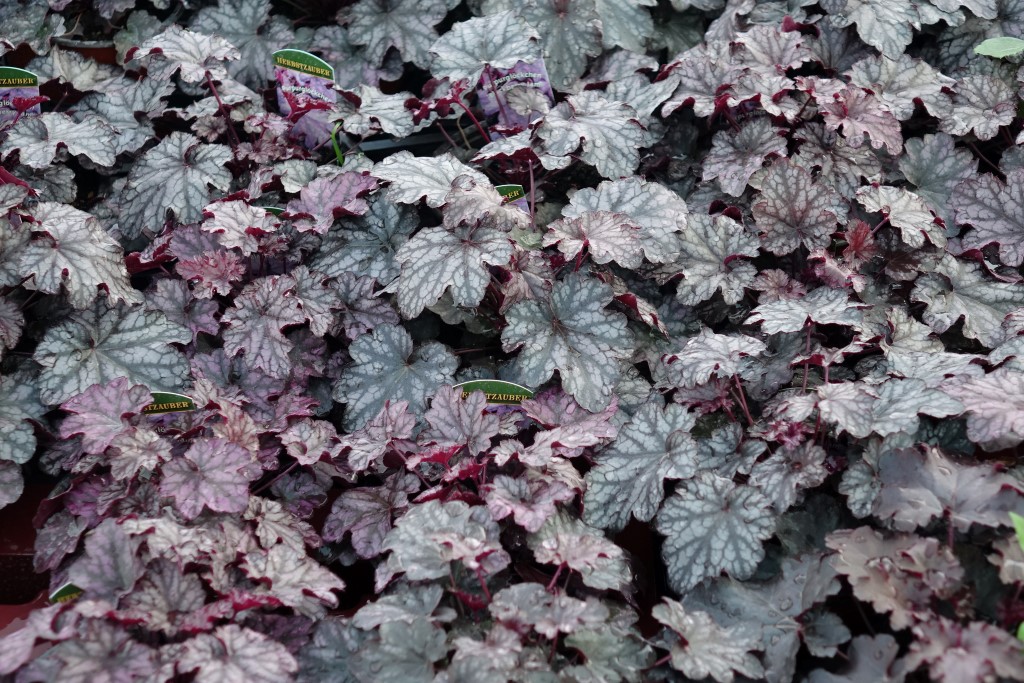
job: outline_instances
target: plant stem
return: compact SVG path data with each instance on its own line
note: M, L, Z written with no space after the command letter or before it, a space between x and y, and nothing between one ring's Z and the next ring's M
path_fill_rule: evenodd
M456 102L461 109L465 112L482 136L484 145L491 141L486 131L478 120L467 106L458 98L456 98Z
M251 492L252 495L256 495L269 488L280 479L295 469L299 464L297 460L296 460L285 469L274 477L269 481Z
M529 160L529 172L530 194L529 203L530 209L531 231L536 232L536 224L535 207L536 203L535 198L535 183L533 166L533 162Z
M228 110L220 98L219 93L212 79L210 72L206 70L205 75L206 81L218 105L218 108L225 121L228 130L232 148L235 148L241 143L233 127Z
M555 573L547 586L547 592L553 592L557 583L557 581L566 565L563 561L557 568Z
M738 375L733 376L741 407L749 425L753 426L755 422L752 417L746 400L743 388Z

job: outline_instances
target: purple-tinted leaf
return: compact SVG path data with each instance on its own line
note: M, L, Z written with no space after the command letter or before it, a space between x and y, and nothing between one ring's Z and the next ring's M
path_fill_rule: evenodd
M196 683L275 683L286 679L298 669L296 660L283 645L255 631L228 623L209 634L201 634L186 641L177 664L177 671L184 673L196 671Z
M114 519L107 518L85 537L85 553L72 564L68 571L68 579L86 592L90 599L105 600L116 603L118 599L131 591L144 572L144 564L136 555L138 544Z
M807 683L903 683L906 673L904 662L897 659L900 647L894 638L886 633L875 636L862 635L854 638L846 657L850 666L840 674L834 674L822 669L811 671Z
M672 97L663 107L661 111L662 116L668 116L682 106L692 105L695 115L703 117L709 116L714 112L720 97L726 96L725 102L726 106L736 106L739 102L727 88L747 70L732 57L730 45L725 41L710 41L689 49L666 66L663 70L678 76L681 81Z
M517 524L529 532L537 532L546 520L554 514L557 504L572 499L576 494L560 482L548 480L527 470L524 475L516 478L505 475L497 475L492 482L485 487L482 492L492 516L496 521L511 515Z
M186 282L179 279L161 279L156 282L156 289L147 291L146 304L148 309L162 312L171 321L189 329L192 333L194 343L200 333L216 334L220 326L216 318L220 308L215 302L193 297ZM222 288L224 292L230 290L230 285L213 280L209 293L213 294L213 289Z
M780 449L766 460L756 463L751 470L749 481L760 489L768 497L776 511L784 512L801 499L803 490L816 487L823 483L830 473L824 463L826 455L825 450L809 442L791 449Z
M472 392L466 399L462 399L462 390L450 387L441 387L434 396L430 407L424 416L431 427L420 435L420 443L432 443L441 448L466 447L469 456L475 456L489 448L492 437L498 435L499 423L498 415L486 411L486 398L482 391Z
M604 536L602 532L563 511L550 516L540 529L527 537L527 544L533 552L536 560L540 563L566 567L580 573L584 584L598 590L624 590L633 579L623 549Z
M925 61L913 58L905 54L891 56L872 55L855 63L849 71L851 82L855 85L872 92L883 107L901 121L907 120L913 115L916 101L920 101L933 115L940 116L949 109L950 102L949 97L941 91L953 87L956 81L940 73Z
M265 209L253 206L242 200L232 200L210 203L203 210L205 217L201 225L202 230L214 234L221 245L227 249L237 249L244 255L250 255L259 249L258 237L275 231L278 223Z
M379 325L399 323L400 318L388 300L375 294L374 289L375 280L371 277L363 277L348 273L342 273L331 285L337 293L335 308L340 309L330 329L331 334L342 336L352 340L372 330Z
M188 519L195 518L205 507L218 512L239 513L246 509L248 502L248 481L242 470L250 466L252 457L248 451L236 444L222 438L197 441L182 456L166 463L162 469L163 478L160 484L160 494L173 498L179 511Z
M758 255L759 242L756 236L746 231L740 224L724 215L712 216L701 214L690 216L688 229L683 233L680 245L681 251L678 260L666 265L662 270L666 275L681 272L684 278L678 285L676 295L681 304L696 305L711 298L717 291L721 291L723 300L729 304L735 304L742 298L746 287L752 286L757 269L739 257L754 257Z
M228 326L223 333L225 351L231 357L243 351L248 364L263 370L272 377L286 377L292 365L287 355L294 345L281 333L283 327L305 323L305 316L300 306L300 301L294 294L295 280L286 276L272 276L260 279L248 285L235 299L234 306L226 311L221 320Z
M867 211L883 213L892 225L899 229L904 242L909 246L916 248L924 247L925 237L933 244L939 247L944 247L946 243L946 236L943 226L939 224L923 200L917 195L905 189L888 186L872 186L859 189L856 198Z
M1020 401L1024 393L1024 374L1007 370L1000 370L981 377L973 377L949 387L946 392L963 402L966 410L968 436L973 442L1016 443L1024 440L1024 404Z
M998 677L1021 678L1021 661L1024 656L1024 644L1001 628L984 622L976 621L965 626L941 616L936 616L913 628L915 637L905 661L907 671L912 672L927 662L932 679L941 683L978 683Z
M121 605L124 612L143 615L147 629L161 631L172 636L178 633L184 615L199 609L205 604L206 598L201 580L195 573L185 573L172 562L160 559L152 563L133 591L126 596Z
M278 501L258 496L250 496L245 518L256 522L256 536L263 548L268 549L280 543L299 553L305 552L305 546L316 547L321 544L319 537L310 525L288 511Z
M265 551L250 552L241 565L244 572L255 581L268 584L267 592L282 603L296 609L299 613L313 618L322 617L328 607L337 606L337 599L333 591L345 589L344 582L305 553L294 549L285 544L278 544Z
M857 598L870 603L880 612L891 612L890 621L894 629L903 629L929 613L933 599L947 599L958 589L964 571L950 549L933 538L924 538L907 534L887 538L868 527L833 532L826 540L827 546L839 553L832 558L832 564L839 573L846 576Z
M891 113L882 107L876 98L862 89L848 87L835 96L832 102L822 103L822 114L826 127L830 130L840 130L852 147L860 147L866 134L873 149L879 149L884 145L890 154L897 154L902 150L903 140L899 123Z
M352 172L347 172L333 177L317 178L301 189L299 198L291 200L287 206L287 213L294 215L304 214L311 217L311 221L298 221L297 226L300 230L309 229L318 234L323 234L330 228L337 217L363 215L369 210L369 205L362 197L377 187L377 181L373 177Z
M372 467L377 468L388 449L404 450L413 448L409 439L412 435L416 424L416 418L408 412L409 405L408 401L393 401L388 400L376 416L356 431L341 438L341 446L346 451L349 465L354 472L361 472Z
M558 244L558 249L569 259L575 258L584 248L595 263L606 264L613 260L620 265L629 268L637 268L642 260L639 228L626 214L603 211L588 211L575 218L562 218L549 224L543 242L544 247Z
M837 230L837 224L845 219L847 210L839 195L824 184L814 182L810 174L791 161L782 158L774 162L762 179L760 200L752 206L753 216L762 235L764 247L775 254L782 255L789 253L802 244L810 250L828 245L830 235Z
M384 486L355 488L343 492L337 499L324 523L323 534L325 541L340 542L350 531L352 545L358 555L367 559L375 557L383 551L383 540L392 528L392 521L398 512L408 506L408 494L419 490L420 482L414 475L399 473L390 476Z
M872 514L882 519L891 520L895 528L906 531L926 525L937 517L944 517L959 530L966 532L973 524L994 527L1010 525L1008 511L1021 509L1024 504L1024 486L1020 481L988 464L974 464L962 465L943 455L937 448L931 447L922 454L918 450L902 449L883 454L879 459L878 470L882 486Z
M82 444L88 453L102 453L115 437L125 432L130 427L125 418L140 414L143 407L153 402L150 390L141 385L131 385L127 378L122 377L106 384L95 384L61 405L62 409L72 414L63 420L60 430L61 438L69 438L76 435L82 435Z
M321 420L313 420L306 418L292 424L280 434L281 441L290 456L298 461L300 465L310 465L321 460L325 456L330 459L337 456L341 449L341 445L334 427L331 423Z

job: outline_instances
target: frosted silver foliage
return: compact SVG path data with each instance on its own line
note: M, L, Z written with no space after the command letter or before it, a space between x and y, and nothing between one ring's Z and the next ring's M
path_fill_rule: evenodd
M565 566L572 571L579 572L585 585L598 590L624 590L633 579L623 549L605 537L603 533L564 511L559 511L550 517L538 531L527 536L527 543L538 562L558 566Z
M212 79L221 80L227 78L227 71L223 62L229 60L238 60L241 54L233 45L222 37L195 32L182 28L176 24L147 40L132 55L132 60L141 60L150 68L150 75L166 81L177 72L182 80L189 83L194 83L205 80L207 72Z
M420 617L409 621L393 621L381 625L375 637L362 644L352 657L351 667L358 677L354 680L372 681L383 683L432 683L435 675L434 662L444 658L448 650L445 631L424 617Z
M24 373L0 376L0 428L5 436L0 441L0 461L12 461L18 464L23 464L29 461L35 452L36 444L34 429L28 421L40 418L47 410L39 399L39 393L36 381Z
M130 286L121 247L109 236L95 217L70 205L51 202L41 202L33 208L34 223L29 225L38 236L18 251L17 270L25 276L32 276L25 286L49 293L59 293L62 289L67 292L70 303L77 309L87 309L101 291L98 287L105 287L107 301L112 304L122 301L128 304L142 303L142 294Z
M586 475L586 491L583 502L584 518L588 523L603 528L622 529L632 516L645 523L654 517L664 497L663 479L688 479L697 472L701 448L689 433L696 421L696 415L688 412L680 405L670 404L664 408L648 403L640 407L610 446L596 456L595 466Z
M802 298L786 299L767 303L757 307L745 323L760 323L764 333L769 334L802 331L808 321L823 324L832 324L859 327L863 319L863 309L869 306L849 299L849 293L845 290L826 287L819 287Z
M672 369L681 385L690 388L705 384L713 377L729 378L740 373L743 357L758 356L767 351L767 346L756 338L743 335L720 335L704 327L699 334L686 340L679 351L664 356L664 360Z
M144 229L156 234L162 229L167 211L171 210L178 221L183 223L198 221L211 197L211 188L227 192L233 175L224 165L233 157L230 148L223 145L201 144L198 138L186 133L173 132L145 154L132 168L122 195L119 228L127 237L137 237Z
M852 84L872 91L881 105L902 122L913 115L916 100L920 100L933 115L940 116L950 108L950 97L943 92L943 88L950 89L956 84L955 80L942 74L925 61L901 54L893 58L874 54L855 63L848 71Z
M449 8L444 0L361 0L345 11L348 22L349 39L355 44L365 46L367 56L371 62L380 65L390 47L395 47L404 61L409 61L425 69L430 64L428 51L439 36L433 28L445 17Z
M55 112L32 116L23 116L9 132L7 139L0 147L0 154L6 154L18 149L20 163L32 168L41 169L47 167L54 161L59 146L65 146L71 155L82 155L101 166L113 166L115 161L115 140L118 132L98 117L90 117L78 122L66 114Z
M222 322L226 326L223 333L224 349L229 358L243 352L249 366L261 369L270 376L283 379L287 377L292 366L289 354L295 344L282 334L282 328L302 324L307 319L300 306L300 299L293 295L296 282L289 276L272 276L255 280L244 288L235 300L234 306L223 313Z
M954 208L951 197L958 184L977 175L977 161L967 149L954 146L954 138L942 132L905 140L905 153L899 159L899 169L916 188L916 193L923 198L948 227L953 226Z
M431 71L436 78L448 78L454 81L464 79L471 85L475 85L486 67L504 69L512 67L519 61L530 63L540 57L539 33L513 11L506 11L488 16L470 19L456 24L430 47L432 56Z
M993 243L999 244L999 259L1007 265L1018 266L1024 261L1024 169L1018 169L1007 173L1005 183L991 174L982 174L957 186L951 198L957 224L969 224L973 228L963 236L964 247L981 248Z
M399 249L416 229L419 223L415 211L407 207L398 205L378 196L367 214L356 219L345 219L327 233L318 253L310 262L310 268L331 277L341 277L345 272L370 277L385 285L397 278L401 268L396 256Z
M687 227L688 208L684 200L678 195L659 183L647 181L637 176L602 182L595 188L584 188L574 193L570 199L570 204L563 209L563 216L575 218L589 211L607 211L624 213L640 227L640 240L642 248L648 260L655 263L671 262L680 254L679 233Z
M920 28L921 23L917 7L908 0L846 0L842 11L831 14L832 23L837 27L844 27L856 24L858 34L863 41L880 51L883 55L892 59L898 58L912 41L914 28Z
M402 327L388 324L376 327L373 331L356 339L348 349L354 363L345 369L334 385L333 399L347 404L343 425L349 431L359 428L378 413L388 400L407 400L412 410L418 413L423 409L427 397L437 388L451 381L459 362L442 343L429 342L414 349L412 338Z
M575 218L562 218L549 224L543 242L544 246L558 245L558 249L569 259L576 258L584 248L595 263L606 264L613 260L620 265L629 268L637 268L642 262L641 246L639 240L639 228L626 214L603 211L588 211Z
M932 272L924 274L916 280L911 299L928 305L921 317L936 332L941 333L946 331L962 318L964 335L975 340L992 349L1004 340L1003 319L1011 310L1024 305L1024 284L999 281L985 276L984 270L978 264L958 259L946 252Z
M511 373L527 386L538 387L549 379L555 370L559 371L564 389L586 409L597 413L610 403L613 390L621 372L620 361L627 359L633 351L633 335L627 330L625 316L604 310L612 298L611 288L594 279L575 273L554 284L549 299L542 301L521 301L509 308L506 315L508 324L502 332L502 345L507 352L519 349Z
M400 518L384 540L383 549L392 552L387 561L387 569L392 572L404 572L407 579L415 581L448 577L451 561L459 561L470 570L480 569L486 574L500 570L508 564L510 558L499 542L500 528L491 518L485 506L472 507L461 501L443 502L432 500L421 504L411 506L406 514Z
M1011 444L1024 441L1024 374L1002 369L984 376L971 378L946 388L946 392L962 402L967 412L967 432L970 439L978 443L989 442Z
M955 135L961 136L972 132L980 140L989 140L997 135L1000 127L1008 125L1015 119L1018 99L1015 88L996 76L979 74L965 77L957 83L951 112L943 118L941 125L942 131Z
M677 286L676 297L683 305L696 305L713 297L716 291L721 291L723 300L728 304L735 304L741 300L747 287L751 286L757 274L757 269L741 257L757 257L760 240L733 219L723 215L696 214L690 217L688 229L681 234L679 259L666 266L663 272L670 273L677 271L682 273L683 278Z
M176 664L178 671L185 673L196 671L196 681L247 681L253 683L271 683L275 681L285 680L297 671L298 666L294 657L283 644L264 634L235 624L226 624L209 633L202 633L193 638L186 640Z
M186 328L171 322L160 313L146 310L142 307L110 306L98 300L91 308L73 314L65 320L49 329L38 346L33 357L43 367L39 379L40 398L46 404L59 404L82 392L93 384L105 384L119 377L126 377L134 384L144 384L152 390L173 390L181 388L187 373L187 361L170 343L187 344L193 336Z
M706 578L717 576L723 571L736 579L744 580L750 577L764 556L763 542L774 534L775 518L770 509L770 501L757 489L751 486L734 484L732 480L707 472L701 472L692 479L682 482L676 492L666 500L656 519L656 528L665 538L662 555L667 567L669 584L679 593L686 593Z
M240 59L227 63L227 68L232 77L252 88L257 89L265 87L267 81L272 80L274 70L272 56L273 52L289 46L295 37L288 20L282 16L270 16L271 0L218 0L215 7L202 7L197 13L193 21L193 27L203 33L223 37L239 50Z
M639 149L650 144L649 134L637 118L637 112L627 104L609 99L597 91L585 91L577 95L572 95L548 112L536 129L535 134L543 143L543 149L548 154L564 157L578 151L581 160L594 166L604 178L615 179L633 174L639 163Z
M702 177L705 181L716 179L723 192L733 196L739 196L744 192L751 175L761 168L766 158L772 155L784 157L788 155L785 137L780 135L781 130L772 126L770 119L762 117L751 120L738 130L722 130L715 134L711 148L702 165L703 173Z
M399 312L409 320L420 314L425 307L435 304L447 290L451 296L455 306L470 308L479 304L491 279L487 265L505 266L513 253L513 244L505 232L493 228L465 225L450 230L443 227L424 228L417 233L397 251L396 258L401 264L397 300Z
M861 385L853 383L826 384L819 387L818 392L822 399L819 405L825 420L838 423L839 428L859 438L865 438L872 433L885 437L903 432L914 434L919 425L918 413L940 418L960 415L964 410L964 405L941 391L928 387L923 380L909 379L891 379L879 385Z
M390 183L387 190L387 197L394 202L409 204L417 204L421 199L425 199L428 206L438 207L445 203L445 199L452 187L452 182L461 175L468 175L477 183L489 184L489 180L483 174L461 162L449 152L436 157L415 157L410 152L403 150L389 156L373 168L372 175Z
M718 625L710 615L705 612L686 610L683 605L670 598L663 598L662 603L655 605L651 611L652 616L665 626L671 634L668 638L672 667L693 679L704 679L710 676L721 683L732 683L736 672L751 678L758 678L764 675L764 670L759 660L751 651L761 649L758 638L751 638L742 628L726 628Z
M774 162L761 181L761 194L751 209L757 226L761 232L764 247L775 254L784 255L802 245L811 250L828 246L829 236L838 229L838 223L845 219L847 209L839 194L823 183L815 182L809 173L793 162L784 159Z
M907 189L888 186L871 186L858 189L857 200L867 211L883 213L892 225L900 230L903 241L909 246L917 248L923 247L926 239L937 247L944 247L947 241L944 226L938 222L923 199Z
M543 46L543 57L553 87L558 90L566 90L585 71L589 57L594 57L601 53L602 43L602 30L595 0L571 0L558 4L542 0L528 0L513 5L516 12L540 33Z
M902 683L906 674L904 663L898 657L900 648L895 638L886 633L875 636L862 635L854 638L846 657L849 665L836 674L823 669L818 669L811 672L808 678L808 683Z

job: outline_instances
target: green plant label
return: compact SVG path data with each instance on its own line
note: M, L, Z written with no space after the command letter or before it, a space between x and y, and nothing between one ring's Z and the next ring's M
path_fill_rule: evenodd
M283 213L284 209L280 207L270 206L261 207L272 215L276 217L280 216Z
M511 184L505 184L496 186L494 187L504 199L505 203L510 203L525 196L523 185Z
M17 117L18 109L14 103L15 98L29 99L38 98L40 94L37 75L24 69L4 66L0 68L0 122L10 121ZM36 114L41 112L40 104L36 103L22 112Z
M483 391L488 404L503 405L518 405L525 399L534 399L534 391L514 383L498 380L473 380L454 386L458 389L461 389L463 398L475 391Z
M50 594L48 598L50 603L62 603L71 601L83 594L83 590L71 582L66 582Z
M171 392L152 392L153 402L143 408L143 414L158 414L174 412L193 411L196 407L193 399L185 395Z
M329 121L327 111L331 105L337 101L337 93L333 86L335 72L333 67L322 59L306 51L294 49L283 49L272 54L277 89L277 102L282 116L291 117L294 111L298 118L293 131L300 137L307 148L316 147L330 139L333 127Z

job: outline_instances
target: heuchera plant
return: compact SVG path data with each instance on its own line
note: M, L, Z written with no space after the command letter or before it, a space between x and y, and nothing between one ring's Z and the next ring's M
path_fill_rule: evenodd
M20 629L0 639L0 676L29 681L593 682L667 680L860 682L1024 680L1024 648L1014 635L1024 618L1024 554L1009 513L1024 514L1024 170L1021 56L996 59L972 51L987 37L1024 38L1024 3L1009 1L822 0L818 3L663 0L372 0L304 5L236 0L173 9L166 1L9 0L0 4L0 54L38 74L47 102L20 100L0 132L0 506L19 499L25 477L58 487L39 511L35 568L82 595L33 612ZM286 46L316 52L336 68L337 101L277 108L271 53ZM510 87L496 101L517 116L487 117L476 86L542 59L553 89ZM519 407L496 408L452 385L495 376L538 390ZM84 26L112 37L117 64L101 64L66 47ZM153 415L144 411L156 390L188 394L196 410ZM509 204L495 186L522 184L525 196Z

